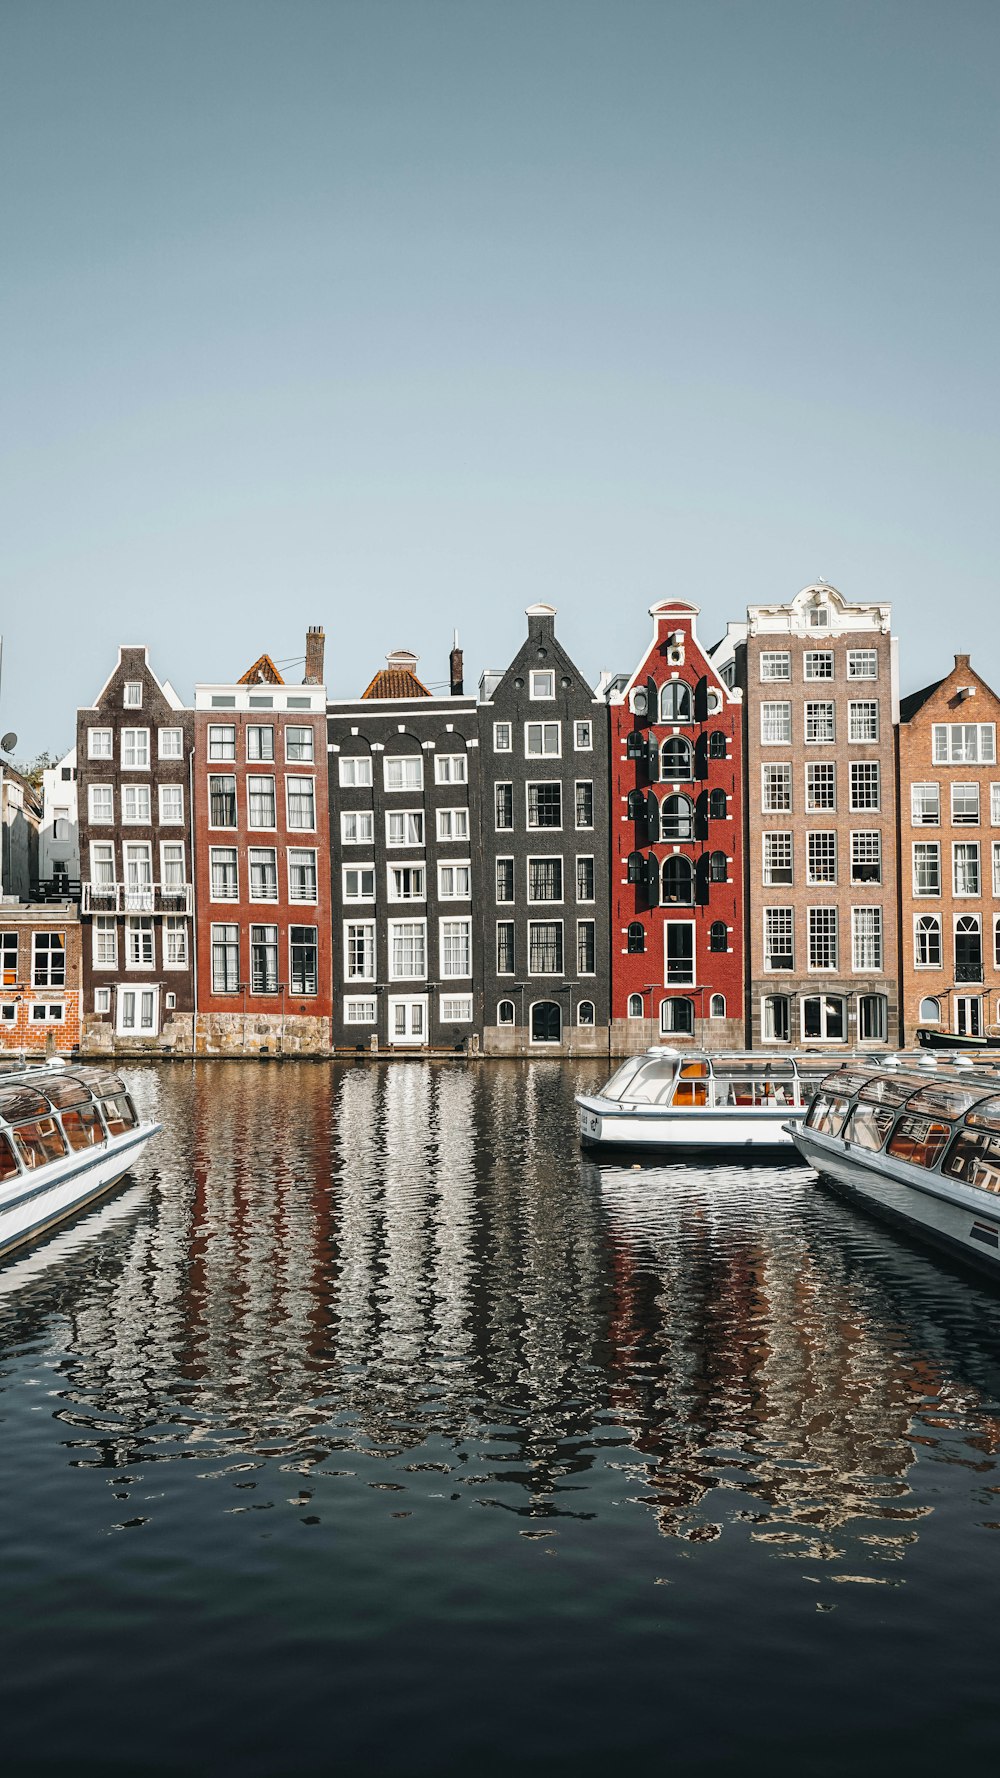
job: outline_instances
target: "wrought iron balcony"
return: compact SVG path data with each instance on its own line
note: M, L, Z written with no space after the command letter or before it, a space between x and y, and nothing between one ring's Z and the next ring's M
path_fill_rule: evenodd
M957 983L981 983L984 979L984 971L982 962L960 962L955 965L955 978Z
M193 884L169 885L154 883L135 886L121 883L94 882L84 880L81 886L81 912L85 914L109 914L116 913L158 915L191 915L193 911Z

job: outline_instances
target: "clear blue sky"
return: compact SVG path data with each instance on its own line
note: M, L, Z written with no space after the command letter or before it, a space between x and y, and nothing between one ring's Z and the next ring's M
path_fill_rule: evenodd
M648 632L647 605L671 593L699 602L706 640L754 601L786 598L820 575L851 597L893 600L905 690L940 674L960 647L999 685L997 372L1000 7L995 0L601 0L5 0L0 13L2 428L0 623L6 639L2 724L19 730L21 755L71 740L74 709L98 691L122 642L148 641L155 667L188 696L195 680L234 677L261 651L301 656L306 624L324 622L332 695L356 694L392 646L413 646L428 680L443 679L453 626L460 627L469 679L515 652L529 601L552 600L563 640L585 670L631 666Z

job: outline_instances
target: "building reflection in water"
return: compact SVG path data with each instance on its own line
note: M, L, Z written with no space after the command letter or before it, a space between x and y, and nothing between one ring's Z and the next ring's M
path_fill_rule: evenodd
M928 1440L958 1425L991 1470L999 1437L997 1347L980 1293L824 1196L801 1170L627 1169L579 1159L571 1094L601 1072L546 1062L483 1065L402 1062L248 1068L231 1062L134 1069L136 1096L167 1128L136 1188L60 1239L64 1245L13 1266L0 1278L0 1340L7 1351L41 1339L60 1353L60 1414L73 1463L120 1468L185 1456L230 1470L276 1462L303 1477L352 1473L352 1461L381 1462L394 1487L413 1469L436 1469L498 1506L530 1517L590 1513L608 1506L608 1470L624 1498L649 1504L664 1534L709 1540L731 1525L801 1557L841 1554L846 1540L887 1559L903 1553L929 1503L913 1491L914 1463Z

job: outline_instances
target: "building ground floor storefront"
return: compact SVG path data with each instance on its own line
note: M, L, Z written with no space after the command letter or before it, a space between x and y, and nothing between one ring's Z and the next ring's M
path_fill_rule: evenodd
M751 980L748 991L750 1048L782 1046L900 1047L898 984L885 978L832 978L821 982L814 976L789 980L770 976Z

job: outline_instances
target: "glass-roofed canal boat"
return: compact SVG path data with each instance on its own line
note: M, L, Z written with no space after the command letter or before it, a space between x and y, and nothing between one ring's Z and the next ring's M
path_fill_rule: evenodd
M159 1123L141 1122L122 1078L99 1067L67 1067L59 1063L0 1072L0 1259L38 1237L114 1187L124 1177L149 1139L161 1129Z
M658 1151L669 1150L724 1150L729 1154L791 1146L788 1122L803 1117L818 1080L830 1072L830 1056L816 1053L766 1055L759 1052L713 1053L656 1046L622 1064L598 1094L576 1096L580 1140L589 1147Z
M804 1120L788 1124L789 1134L802 1157L835 1187L877 1213L994 1276L1000 1276L1000 1066L965 1059L942 1065L928 1055L915 1064L908 1058L888 1058L864 1065L849 1062L822 1078Z

